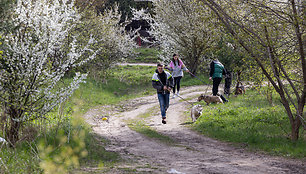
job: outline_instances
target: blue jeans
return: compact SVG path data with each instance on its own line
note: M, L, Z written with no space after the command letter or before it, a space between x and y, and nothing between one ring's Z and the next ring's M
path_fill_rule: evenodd
M158 98L160 105L160 107L162 118L166 118L166 110L168 109L169 105L169 98L170 94L159 94L158 92Z

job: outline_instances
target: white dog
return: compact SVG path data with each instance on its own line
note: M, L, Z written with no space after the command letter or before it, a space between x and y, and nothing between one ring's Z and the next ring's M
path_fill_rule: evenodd
M191 112L191 117L193 122L195 122L198 117L202 114L202 111L203 109L201 105L196 105L192 107Z

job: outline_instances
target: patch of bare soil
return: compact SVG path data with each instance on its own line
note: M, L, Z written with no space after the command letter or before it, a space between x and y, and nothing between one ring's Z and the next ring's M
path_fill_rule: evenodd
M301 160L286 159L281 157L272 157L259 152L250 152L241 147L234 146L228 143L221 142L204 136L192 131L183 124L186 123L186 111L190 110L191 105L179 98L171 99L169 108L167 112L167 125L161 124L161 118L158 105L157 95L144 97L122 103L121 105L96 108L89 111L84 116L88 122L92 125L94 132L110 140L111 143L106 147L107 150L118 152L123 159L123 162L111 169L105 173L178 173L183 174L230 173L244 174L275 173L306 174L306 166L305 161ZM159 111L154 112L152 117L148 118L147 124L160 133L170 137L175 140L175 145L171 144L167 144L147 137L132 130L125 124L124 120L136 118L139 115L148 112L152 107ZM184 98L192 98L189 102L195 102L197 97L206 90L206 86L195 86L181 89L181 96ZM109 116L108 121L102 121L102 116Z

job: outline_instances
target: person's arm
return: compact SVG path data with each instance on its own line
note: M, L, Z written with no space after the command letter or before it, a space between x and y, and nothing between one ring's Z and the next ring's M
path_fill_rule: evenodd
M164 67L170 71L173 71L174 69L174 65L172 61L171 61L169 65L169 66Z
M182 69L187 72L189 72L189 71L185 65L181 60L179 60L182 65Z
M223 70L222 74L225 75L227 74L227 71L224 67Z
M182 68L184 71L189 72L189 71L183 63Z
M167 86L171 88L175 87L174 86L174 80L172 76L171 75L168 79L168 83Z
M153 80L152 79L152 84L153 88L157 89L158 91L162 91L163 90L163 86L159 81Z
M173 70L170 66L166 65L165 66L164 68L170 71L174 71Z

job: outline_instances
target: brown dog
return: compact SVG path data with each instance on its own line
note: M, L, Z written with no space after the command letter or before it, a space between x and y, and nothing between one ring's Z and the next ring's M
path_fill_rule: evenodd
M223 103L222 98L221 100L220 96L213 96L201 94L198 98L198 101L204 100L207 104L208 105L211 103Z
M245 94L245 88L241 82L238 82L236 86L235 93L235 95L244 94Z

